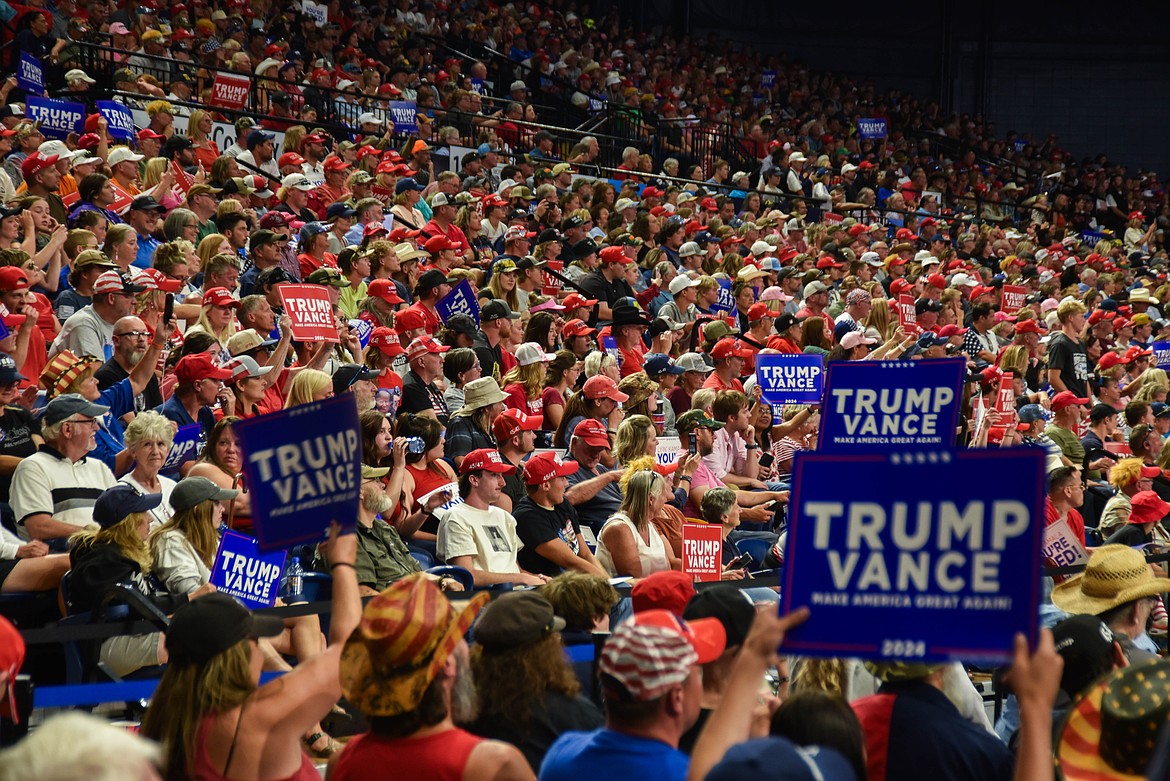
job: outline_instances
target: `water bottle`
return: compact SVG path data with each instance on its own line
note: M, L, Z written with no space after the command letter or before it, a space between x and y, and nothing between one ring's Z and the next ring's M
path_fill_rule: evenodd
M286 593L284 600L286 604L292 604L303 603L305 600L303 594L304 576L304 571L301 565L299 556L292 556L286 575Z

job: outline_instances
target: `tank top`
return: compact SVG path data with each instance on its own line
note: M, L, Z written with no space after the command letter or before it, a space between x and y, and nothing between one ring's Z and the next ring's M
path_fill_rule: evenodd
M201 720L197 733L195 757L195 766L191 768L190 777L193 781L231 781L231 777L220 773L223 768L214 767L206 751L207 730L216 714L209 714ZM316 769L311 759L302 751L300 768L291 775L276 781L320 781L321 775ZM238 735L239 725L237 729L227 761L230 765L231 755L235 748L235 739ZM243 705L239 716L242 722Z
M393 777L416 781L462 781L470 754L483 739L458 728L451 729L421 738L384 738L368 733L350 740L337 759L332 776L335 781L381 781L388 777L387 769L393 768Z
M641 534L631 519L623 513L615 513L604 525L598 535L598 546L595 554L598 561L613 577L619 576L610 553L605 547L604 538L606 529L616 524L628 526L636 542L638 555L642 568L642 577L648 576L653 573L670 569L663 539L652 523L649 527L650 539L649 545L644 541Z
M456 480L439 471L438 468L420 468L407 464L406 469L415 481L415 488L412 498L413 502L412 507L406 512L407 516L420 507L417 499ZM419 530L431 534L437 534L438 528L438 520L432 515L422 525Z

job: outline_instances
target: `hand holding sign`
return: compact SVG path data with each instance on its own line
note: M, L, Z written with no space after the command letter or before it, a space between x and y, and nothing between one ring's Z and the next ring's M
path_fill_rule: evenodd
M309 284L285 284L280 286L279 292L285 311L291 319L291 330L293 338L299 341L339 343L340 339L333 315L333 307L328 293L322 286Z

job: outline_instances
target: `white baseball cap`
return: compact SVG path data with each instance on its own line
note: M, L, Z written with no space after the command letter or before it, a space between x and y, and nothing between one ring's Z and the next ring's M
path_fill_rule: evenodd
M698 286L699 281L691 278L684 274L678 274L673 278L669 284L669 292L673 295L677 295L687 288Z
M129 161L132 162L138 162L144 159L144 155L136 154L128 147L120 146L111 150L108 156L107 161L111 168L123 162Z
M281 186L286 188L291 187L303 191L312 191L316 186L309 182L308 178L302 173L293 173L284 177L281 181Z

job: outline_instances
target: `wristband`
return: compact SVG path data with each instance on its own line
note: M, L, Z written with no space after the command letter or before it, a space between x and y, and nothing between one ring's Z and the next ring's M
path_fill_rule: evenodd
M691 481L693 477L689 476L681 476L679 479L680 482L684 480Z
M759 449L759 445L753 444L749 445L745 445L745 449L748 450L755 450Z
M356 572L356 568L353 563L345 562L337 562L330 565L330 571L331 571L339 567L348 567Z

